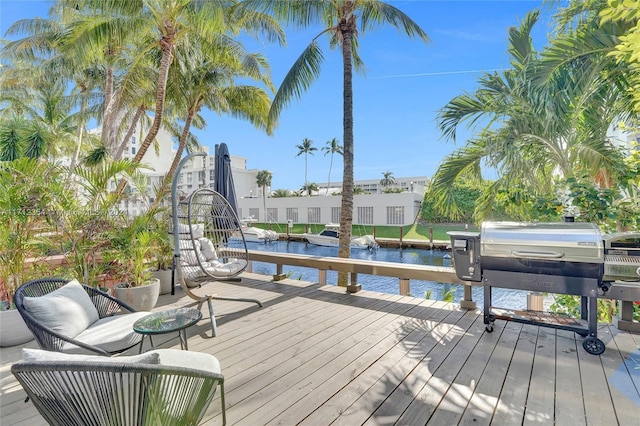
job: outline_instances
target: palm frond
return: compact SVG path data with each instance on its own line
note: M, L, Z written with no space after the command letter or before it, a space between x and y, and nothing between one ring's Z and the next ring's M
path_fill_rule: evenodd
M302 95L318 77L320 73L320 67L324 58L316 40L314 39L301 54L296 61L285 77L274 98L269 113L269 121L273 126L277 121L279 116L283 108L294 98L299 99Z

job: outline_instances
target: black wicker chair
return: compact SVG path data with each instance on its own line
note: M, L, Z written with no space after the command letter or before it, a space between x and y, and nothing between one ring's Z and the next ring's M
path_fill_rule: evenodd
M26 324L36 338L40 348L52 351L63 352L65 345L71 344L84 349L84 350L106 356L125 351L138 344L142 341L142 335L132 334L132 341L126 346L113 351L107 351L101 348L58 333L40 322L26 309L23 302L25 297L39 297L50 293L60 288L70 281L59 278L45 278L28 282L18 288L14 296L14 302ZM112 316L117 313L127 312L132 313L137 312L133 308L121 301L99 290L83 285L90 298L97 310L100 319Z
M180 367L175 365L128 363L104 363L97 356L95 361L22 361L12 365L11 370L39 412L50 425L105 425L197 425L202 419L219 385L222 408L222 422L226 424L224 393L224 377L219 372ZM111 358L116 361L122 358Z

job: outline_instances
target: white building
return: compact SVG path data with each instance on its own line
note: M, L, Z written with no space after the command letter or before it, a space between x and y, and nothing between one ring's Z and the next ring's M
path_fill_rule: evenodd
M252 217L261 222L282 223L289 221L296 223L322 224L330 222L340 223L341 196L325 195L305 197L266 198L266 211L262 191L257 184L258 169L247 169L247 158L231 155L231 166L237 198L240 218ZM362 180L354 182L354 187L362 189L367 195L354 195L353 223L365 225L391 225L402 226L412 224L419 213L424 191L428 178L420 175L420 177L395 178L396 184L389 187L382 187L379 179ZM158 151L152 146L146 152L142 162L151 168L140 171L149 178L146 197L132 197L120 205L122 209L132 215L136 215L145 210L153 200L154 192L169 169L175 155L172 138L169 133L161 129L157 137ZM186 196L198 188L205 187L213 188L215 181L215 159L207 147L203 147L208 155L195 157L186 162L177 178L178 182L177 187L180 195ZM134 135L128 143L123 158L134 158L141 142ZM385 194L383 190L397 188L404 192ZM342 182L334 184L340 191ZM272 188L267 188L267 195Z
M399 189L403 191L410 192L424 193L429 182L429 178L425 176L415 176L413 177L393 177L395 183L388 186L384 186L380 183L382 179L376 179L358 180L354 182L354 187L362 189L365 193L372 194L381 194L388 190ZM342 187L342 182L332 182L332 187L338 188L340 192ZM325 188L321 188L319 193L324 193Z
M244 218L252 218L261 222L278 223L306 223L313 224L340 223L341 203L341 196L310 196L271 198L266 199L266 219L264 206L265 202L264 198L238 198L239 217ZM400 193L354 195L353 225L383 225L404 226L413 224L420 211L423 193L413 192L404 192Z
M173 147L173 139L169 133L161 127L156 137L156 144L152 144L146 152L142 159L141 164L146 167L142 167L138 170L148 178L146 192L146 196L142 196L132 197L120 203L120 209L131 216L135 216L147 210L155 195L155 189L158 188L162 180L169 170L175 154ZM146 133L140 131L140 123L138 127L129 141L123 152L122 158L129 159L133 159L142 143L140 139ZM115 181L112 184L115 190Z
M194 157L185 163L178 177L178 183L177 187L184 195L188 195L196 189L202 187L207 187L214 188L215 180L215 155L210 155L208 147L203 147L204 151L209 155ZM259 189L257 185L257 175L259 170L255 169L247 170L247 158L231 155L231 168L237 198L242 198L257 197Z

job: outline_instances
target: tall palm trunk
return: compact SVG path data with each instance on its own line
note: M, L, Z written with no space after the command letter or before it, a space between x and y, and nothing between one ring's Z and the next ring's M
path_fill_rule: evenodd
M176 31L170 26L161 29L161 33L166 34L161 37L160 43L162 51L162 57L159 71L157 93L155 113L154 120L148 133L133 160L134 162L139 164L159 131L163 116L167 82L169 69L173 59L173 52L175 48L175 41ZM116 190L116 194L121 194L126 185L126 181L122 178Z
M83 87L81 94L82 99L81 103L80 114L80 122L78 126L77 133L77 140L76 145L72 159L71 158L70 169L73 170L77 166L80 152L81 151L83 136L83 132L85 124L85 113L87 106L87 100L85 95L86 91L86 87Z
M333 159L334 154L332 150L330 160L330 164L328 176L328 181L326 191L327 196L328 194L331 178L331 174Z
M344 164L339 243L339 258L350 258L350 245L352 230L353 211L354 148L353 125L353 99L352 76L352 38L355 28L355 15L348 13L340 24L342 35L343 77L343 136L344 146L343 150ZM348 281L347 273L339 273L338 280L338 285L347 287Z
M113 159L116 160L121 159L122 155L127 144L133 135L139 121L143 114L145 110L144 106L141 105L137 110L127 132L115 153L113 155Z
M190 126L198 108L196 107L189 109L188 115L182 132L177 150L169 170L162 180L162 184L158 191L154 202L150 210L152 210L158 207L161 201L169 190L170 184L174 176L187 144L188 137L190 133Z
M113 148L115 148L115 142L112 140L115 133L113 129L113 125L114 121L113 117L116 103L114 100L113 67L108 65L106 71L105 94L105 106L103 114L101 138L102 145L108 148L109 152L113 152Z

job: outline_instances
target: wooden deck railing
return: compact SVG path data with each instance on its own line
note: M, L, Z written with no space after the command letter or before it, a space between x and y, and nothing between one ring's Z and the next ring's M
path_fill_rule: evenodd
M283 253L249 250L250 265L247 270L251 271L251 261L256 261L275 264L276 268L275 281L283 278L283 265L313 268L318 270L318 283L326 284L327 271L345 272L350 274L350 284L347 291L357 291L360 287L357 283L357 274L364 274L395 277L399 279L399 295L410 295L410 280L422 280L435 282L460 284L464 285L464 295L460 306L469 309L475 309L476 305L472 298L471 285L481 285L481 283L473 283L460 280L457 276L453 267L446 267L365 260Z
M459 306L468 309L475 309L476 305L472 297L471 286L481 286L482 282L475 282L463 281L458 278L453 267L445 267L352 259L249 250L249 263L248 272L252 269L251 261L256 261L275 264L276 268L275 281L284 278L283 271L283 265L313 268L318 270L318 283L327 285L326 276L327 271L346 272L350 274L350 285L346 291L358 291L360 287L357 283L357 274L365 274L395 277L399 279L399 295L410 295L410 280L415 279L443 283L464 284L464 294ZM621 301L620 314L614 321L618 328L631 331L640 332L640 323L633 320L633 301L640 301L640 285L623 282L614 282L604 297Z

